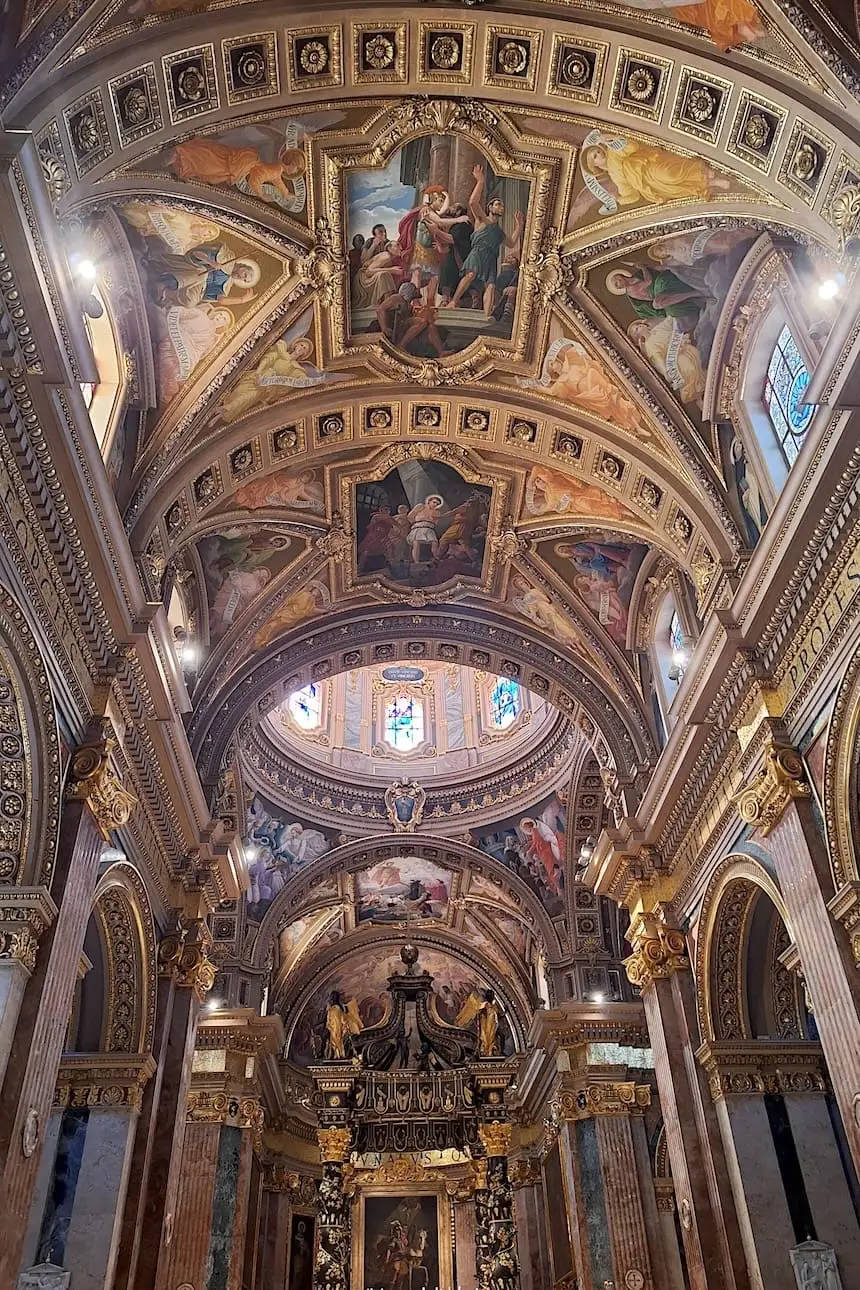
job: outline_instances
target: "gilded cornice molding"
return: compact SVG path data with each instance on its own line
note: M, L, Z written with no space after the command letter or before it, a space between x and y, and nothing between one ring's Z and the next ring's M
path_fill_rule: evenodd
M315 1177L303 1173L276 1159L266 1159L262 1166L262 1185L264 1190L289 1195L294 1203L312 1206L317 1202L317 1181Z
M732 799L743 822L754 827L761 836L767 836L779 822L786 808L792 800L810 798L811 790L807 782L802 757L792 746L777 743L771 735L766 743L763 755L763 764L749 783L734 794Z
M651 1104L651 1090L649 1086L637 1084L633 1081L601 1081L579 1082L577 1087L567 1087L563 1084L554 1094L551 1104L552 1119L567 1122L604 1116L624 1116L632 1114L643 1114Z
M186 1122L191 1123L237 1127L251 1131L256 1149L261 1149L265 1115L259 1099L254 1096L236 1096L226 1091L192 1088L188 1094L186 1109Z
M828 1086L823 1055L819 1044L809 1041L790 1043L769 1040L742 1042L731 1040L706 1042L696 1052L697 1059L707 1073L711 1095L714 1101L730 1096L760 1096L771 1094L826 1093Z
M54 1095L54 1107L86 1107L107 1110L124 1109L135 1113L140 1110L144 1088L156 1069L156 1063L151 1054L111 1054L96 1054L66 1055L60 1065Z
M675 972L690 970L690 965L685 937L681 932L668 926L653 913L645 913L638 916L628 931L628 939L635 948L635 952L623 962L630 982L644 992L656 980L670 978Z
M197 1051L222 1049L228 1052L252 1056L260 1056L266 1053L277 1053L284 1046L284 1029L280 1016L275 1014L262 1016L251 1008L221 1011L202 1017L197 1026L195 1045Z
M35 967L39 939L57 916L57 908L47 889L40 887L0 888L0 960L10 960L20 963L29 974Z
M854 880L846 883L838 889L835 896L828 902L829 912L845 927L850 939L851 949L855 964L860 968L860 881Z

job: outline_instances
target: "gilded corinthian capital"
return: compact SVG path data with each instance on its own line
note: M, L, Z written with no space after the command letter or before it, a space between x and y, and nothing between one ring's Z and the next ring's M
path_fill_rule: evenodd
M624 961L628 977L632 984L644 991L655 979L667 978L677 971L690 968L685 938L682 933L665 925L653 914L642 914L631 926L628 937L635 948L635 953Z
M329 1128L318 1128L317 1133L321 1159L323 1162L340 1163L345 1161L350 1149L351 1135L350 1129L345 1127L331 1127Z
M104 839L108 840L111 831L126 824L137 801L136 797L125 789L111 770L110 759L116 741L111 735L101 742L76 749L72 756L66 792L66 800L86 802Z

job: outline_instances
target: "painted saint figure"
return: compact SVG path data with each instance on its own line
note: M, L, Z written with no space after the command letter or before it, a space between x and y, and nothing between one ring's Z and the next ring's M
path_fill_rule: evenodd
M525 220L522 211L517 211L515 217L515 232L513 238L507 235L501 225L505 210L503 201L495 196L485 203L486 171L484 166L478 164L472 169L475 182L467 207L474 226L469 254L464 261L461 278L451 302L451 307L457 307L465 293L472 288L481 291L484 311L488 319L493 316L496 305L496 287L500 251L503 246L516 251L520 247Z
M363 1027L357 1002L353 999L345 1003L340 992L336 990L331 992L326 1012L325 1022L327 1037L325 1056L327 1060L344 1060L352 1052L352 1036L359 1033Z

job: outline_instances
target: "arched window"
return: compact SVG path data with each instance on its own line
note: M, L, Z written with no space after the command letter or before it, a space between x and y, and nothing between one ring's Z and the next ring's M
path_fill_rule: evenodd
M401 693L387 703L385 710L385 721L384 736L387 743L397 751L408 752L418 746L424 738L424 721L423 704L408 693Z
M811 377L789 326L785 324L782 329L773 348L767 371L764 390L764 403L780 448L789 467L796 460L806 431L814 415L814 406L803 401Z
M289 711L296 723L304 729L314 729L320 725L322 709L322 694L320 686L311 683L290 695L289 704Z
M521 710L522 704L519 685L508 677L498 677L495 682L490 693L491 710L492 720L495 727L501 730L505 729L515 721Z
M673 610L669 624L669 644L671 655L671 662L669 670L669 678L679 685L685 673L688 660L688 652L682 624L677 610Z

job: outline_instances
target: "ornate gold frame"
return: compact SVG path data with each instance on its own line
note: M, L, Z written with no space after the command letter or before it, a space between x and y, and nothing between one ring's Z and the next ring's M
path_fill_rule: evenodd
M453 1277L454 1254L452 1201L447 1192L444 1178L440 1177L438 1181L433 1180L393 1185L385 1182L360 1184L353 1201L352 1222L352 1285L360 1289L367 1285L364 1275L365 1203L367 1197L435 1196L437 1203L437 1219L439 1274L438 1290L454 1290Z

